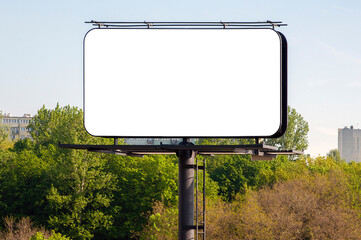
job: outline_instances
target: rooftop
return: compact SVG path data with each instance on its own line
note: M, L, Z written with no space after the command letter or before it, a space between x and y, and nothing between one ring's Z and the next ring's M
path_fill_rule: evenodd
M23 114L23 116L14 116L9 113L6 113L2 115L2 117L6 117L17 118L29 118L34 117L30 114Z

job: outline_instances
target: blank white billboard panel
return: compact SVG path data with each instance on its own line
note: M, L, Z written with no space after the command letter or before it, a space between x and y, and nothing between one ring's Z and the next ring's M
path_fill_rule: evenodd
M88 32L84 40L84 124L88 132L94 136L113 137L253 137L280 136L285 129L286 123L285 115L287 111L286 41L280 33L269 29L94 29Z

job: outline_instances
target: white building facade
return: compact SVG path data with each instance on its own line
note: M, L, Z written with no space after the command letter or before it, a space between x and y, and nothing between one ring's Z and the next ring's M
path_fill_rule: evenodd
M0 119L0 125L1 127L5 127L8 133L8 136L9 140L13 141L21 139L30 138L31 138L28 127L29 124L33 117L29 114L25 114L21 117L14 116L10 116L8 113L7 115L3 115Z

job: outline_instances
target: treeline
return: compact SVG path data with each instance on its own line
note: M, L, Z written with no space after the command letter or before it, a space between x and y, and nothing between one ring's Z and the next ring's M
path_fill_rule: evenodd
M57 147L58 143L91 144L112 144L112 139L97 138L91 137L83 128L83 115L82 110L75 107L57 107L52 110L41 108L29 126L33 140L26 139L17 141L12 148L0 151L0 206L1 226L5 232L5 217L10 216L20 219L24 217L30 217L35 226L42 226L75 239L129 239L133 234L142 230L142 226L147 222L147 214L152 208L152 203L156 200L172 205L176 204L177 198L177 173L176 158L171 156L158 156L138 158L120 156L65 149Z
M73 239L177 239L177 199L178 169L176 156L146 156L142 158L120 156L59 148L57 143L90 144L113 144L112 139L91 137L83 128L83 111L75 107L57 107L51 110L44 107L40 109L29 126L33 139L18 140L11 148L0 149L0 230L4 239L14 237L26 225L33 239L59 239L67 237ZM250 156L227 156L207 157L207 239L214 239L358 239L361 234L360 230L361 182L361 165L357 163L348 164L337 159L327 157L290 159L284 156L269 162L251 161ZM296 111L289 108L290 127L285 135L277 141L265 140L282 148L295 148L301 150L307 148L308 125ZM198 144L229 144L231 140L204 139ZM232 144L250 142L252 140L238 140ZM197 156L202 161L203 156Z

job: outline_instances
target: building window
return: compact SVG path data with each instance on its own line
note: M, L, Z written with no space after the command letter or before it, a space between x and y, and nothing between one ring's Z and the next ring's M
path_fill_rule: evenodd
M11 130L13 134L18 134L19 133L19 129L16 127L12 127Z
M21 130L22 131L24 132L25 131L25 127L22 127Z

